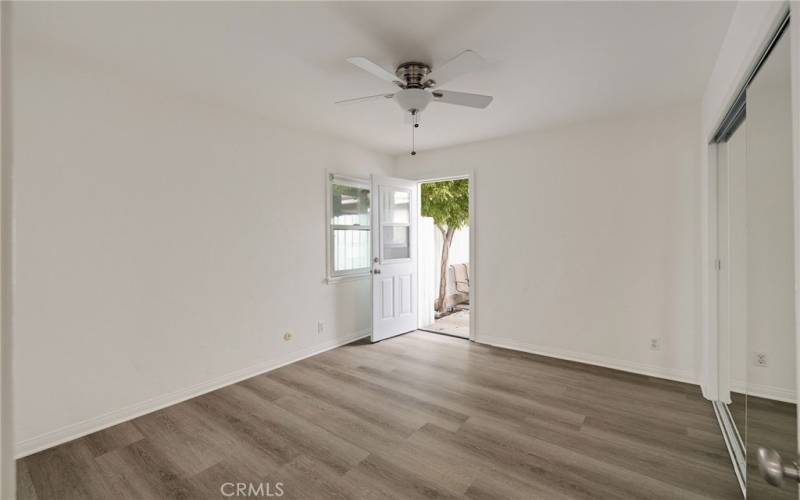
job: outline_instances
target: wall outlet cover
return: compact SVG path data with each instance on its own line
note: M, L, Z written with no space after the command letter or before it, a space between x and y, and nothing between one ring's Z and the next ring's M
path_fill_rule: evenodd
M651 339L650 340L650 349L653 350L660 350L661 340L658 338L653 338Z
M767 367L768 365L768 361L767 354L765 353L756 353L755 356L755 365L758 366L763 367Z

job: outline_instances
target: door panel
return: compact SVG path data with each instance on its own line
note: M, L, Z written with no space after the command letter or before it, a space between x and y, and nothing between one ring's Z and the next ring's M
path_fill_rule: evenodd
M746 123L742 123L731 137L719 149L717 180L717 226L718 256L720 264L718 274L719 388L720 403L716 406L722 429L734 462L735 471L743 489L746 478L746 459L744 438L746 421L745 414L746 358L746 286L742 286L746 281L746 242L744 181L746 150Z
M399 315L408 315L413 313L411 302L412 300L412 276L410 274L399 276L398 285L399 290L400 304Z
M417 286L416 227L418 199L417 185L415 181L378 176L372 176L372 198L380 204L378 209L372 211L373 242L372 240L373 305L372 342L415 330L417 325Z
M382 309L382 314L381 319L384 320L394 318L394 302L395 298L394 287L394 278L381 278L380 281L381 285L380 288Z
M746 246L744 267L746 271L738 282L731 281L731 287L743 287L746 291L744 324L747 338L745 345L746 401L745 428L747 466L747 499L798 499L797 481L785 479L780 489L768 483L759 469L759 448L772 449L781 455L786 465L797 459L796 362L794 193L793 186L791 95L790 79L790 43L788 30L778 41L748 88L746 99L746 148L744 221Z

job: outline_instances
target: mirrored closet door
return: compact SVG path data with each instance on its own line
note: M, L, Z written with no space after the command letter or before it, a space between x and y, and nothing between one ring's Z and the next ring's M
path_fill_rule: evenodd
M784 469L789 476L797 455L796 381L794 191L792 152L791 83L789 30L782 30L747 88L737 116L719 144L717 172L718 319L719 337L719 403L715 405L745 497L750 499L775 498L798 499L797 481L783 474Z

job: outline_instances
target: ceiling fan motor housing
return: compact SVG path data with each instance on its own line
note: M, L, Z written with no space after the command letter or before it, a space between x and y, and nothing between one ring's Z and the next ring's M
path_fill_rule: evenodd
M416 62L406 62L397 67L396 74L405 84L405 88L418 88L416 89L426 88L432 84L427 78L427 75L431 72L431 68L427 64Z

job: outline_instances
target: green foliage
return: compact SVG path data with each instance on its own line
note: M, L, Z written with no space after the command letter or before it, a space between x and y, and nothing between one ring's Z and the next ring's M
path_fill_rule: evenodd
M432 217L436 225L442 230L451 229L455 230L466 226L469 221L469 193L468 178L421 184L421 212L423 216Z

